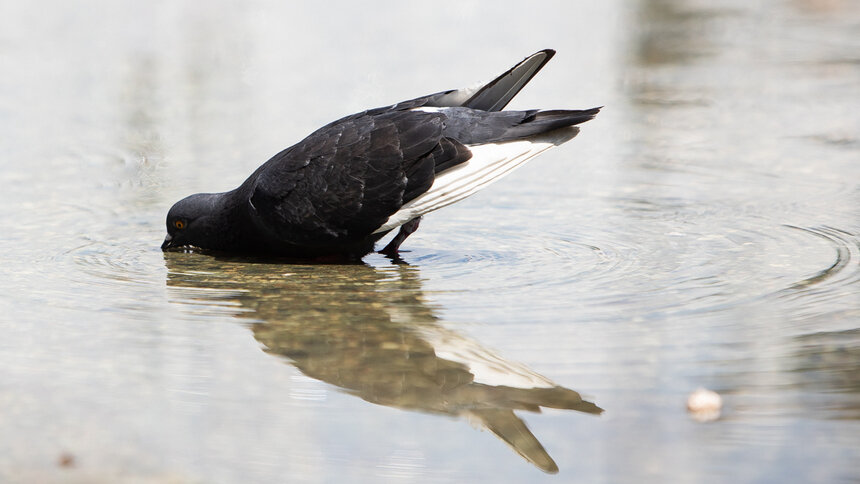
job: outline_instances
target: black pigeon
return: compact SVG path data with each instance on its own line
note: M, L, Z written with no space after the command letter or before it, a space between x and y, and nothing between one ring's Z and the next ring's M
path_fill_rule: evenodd
M167 235L161 249L190 246L223 252L309 259L355 260L373 251L375 242L397 227L398 233L381 252L394 255L404 240L417 229L421 216L467 197L542 152L572 139L578 132L576 125L592 119L601 109L500 111L553 56L554 50L544 50L531 55L489 83L477 87L445 91L348 116L322 127L294 146L285 149L263 164L237 189L222 193L192 195L174 204L167 216Z

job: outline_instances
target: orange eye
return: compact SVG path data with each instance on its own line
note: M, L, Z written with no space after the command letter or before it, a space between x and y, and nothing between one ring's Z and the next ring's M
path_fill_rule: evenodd
M179 229L183 229L186 225L184 221L182 220L176 220L174 223L175 228Z

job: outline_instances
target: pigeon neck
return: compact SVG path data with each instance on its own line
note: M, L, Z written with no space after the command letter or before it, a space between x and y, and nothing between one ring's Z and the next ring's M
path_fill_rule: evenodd
M221 193L205 194L206 209L205 224L203 231L205 238L205 248L215 250L234 251L242 247L241 235L243 231L239 226L244 218L240 213L244 208L234 190ZM203 247L204 243L199 245Z

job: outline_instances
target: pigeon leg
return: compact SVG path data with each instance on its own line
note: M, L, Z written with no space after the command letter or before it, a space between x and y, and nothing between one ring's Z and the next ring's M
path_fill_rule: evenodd
M399 231L396 235L379 253L392 256L397 254L400 246L406 239L410 235L418 229L421 218L420 216L407 222L400 226Z

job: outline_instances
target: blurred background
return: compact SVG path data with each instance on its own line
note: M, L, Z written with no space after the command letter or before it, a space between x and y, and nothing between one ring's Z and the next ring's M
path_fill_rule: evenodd
M0 482L857 482L860 478L860 94L860 3L849 0L438 2L295 3L271 1L62 1L0 2L0 262ZM189 193L232 190L270 156L342 115L492 78L543 47L559 53L508 108L606 108L573 139L472 198L428 216L403 246L405 265L371 254L358 266L314 266L253 262L160 251L167 208ZM511 378L548 382L604 409L599 417L588 405L515 412L546 452L534 454L494 433L475 411L516 399L504 389L481 387L457 360L470 354ZM703 424L686 413L686 397L699 386L723 395L722 415Z

